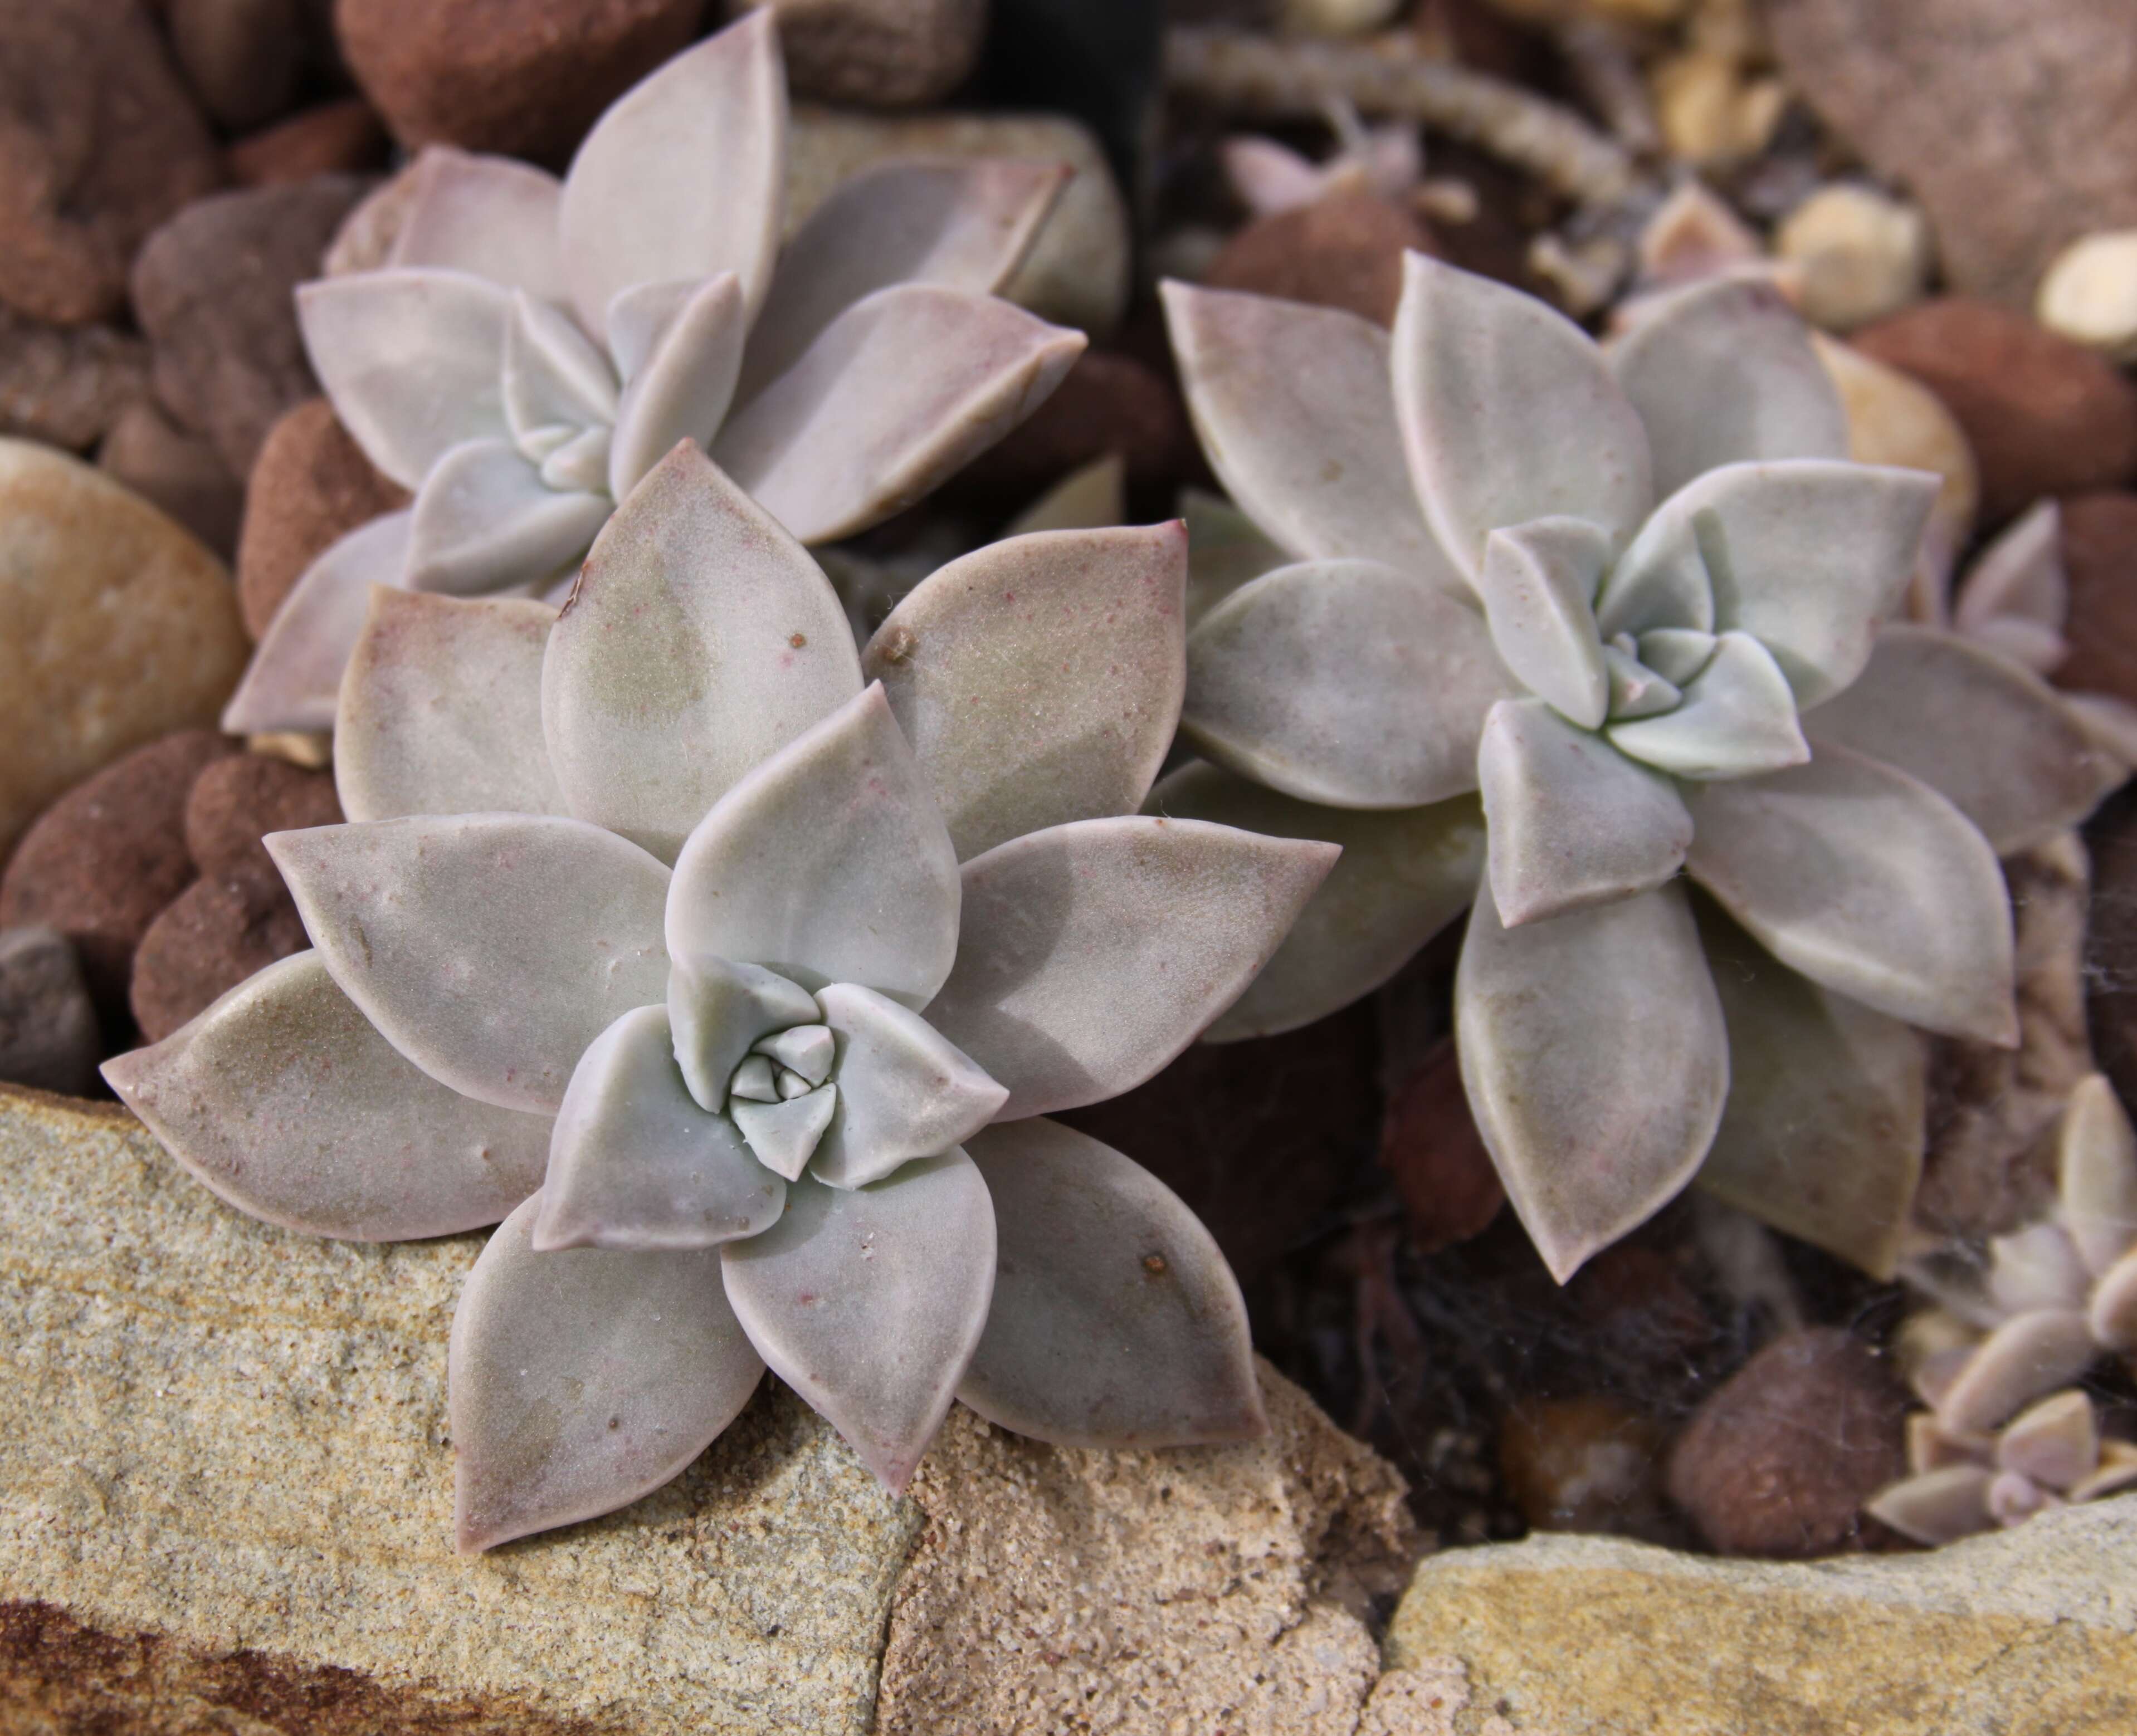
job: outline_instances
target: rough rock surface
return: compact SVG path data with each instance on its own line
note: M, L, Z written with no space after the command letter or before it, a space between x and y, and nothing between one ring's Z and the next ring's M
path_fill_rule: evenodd
M1794 1564L1714 1560L1617 1539L1546 1534L1514 1545L1443 1552L1423 1562L1389 1633L1381 1698L1406 1675L1458 1685L1470 1698L1450 1724L1459 1736L2124 1736L2137 1725L2137 1586L2127 1568L2137 1544L2137 1500L2124 1498L2066 1510L1932 1553Z
M2071 654L2052 673L2056 683L2072 690L2104 692L2137 705L2137 494L2118 490L2093 493L2066 499L2062 504L2062 542L2070 604L2065 633Z
M270 965L304 949L309 943L294 902L284 887L247 875L203 877L189 885L150 923L134 954L128 1001L144 1041L154 1043L173 1033L228 990Z
M2137 32L2124 0L1762 0L1769 32L1793 87L1882 174L1910 187L1930 212L1947 274L1957 289L2018 306L2028 305L2035 280L2063 245L2084 231L2137 224L2137 181L2129 166L2137 156L2137 107L2129 98L2137 78Z
M220 561L170 519L89 466L32 443L0 442L0 858L37 814L73 785L132 747L175 729L214 722L242 669L248 650L229 578Z
M71 942L57 931L41 924L0 930L0 1081L65 1093L81 1093L92 1087L101 1050L100 1029Z
M1364 1625L1348 1612L1406 1543L1392 1472L1265 1373L1270 1440L1234 1448L1119 1456L1057 1452L1013 1440L958 1413L908 1500L890 1500L834 1434L775 1382L673 1486L618 1514L470 1559L451 1552L445 1337L479 1237L369 1248L261 1227L212 1199L129 1116L0 1092L0 1724L159 1735L451 1729L458 1736L1128 1729L1423 1735L1365 1710L1378 1668ZM1418 1671L1370 1705L1458 1700L1458 1685Z
M879 108L932 103L948 95L970 75L978 59L988 20L988 0L753 0L775 10L790 85L797 97Z
M1210 288L1251 292L1339 309L1383 325L1391 325L1402 289L1403 255L1407 250L1439 251L1422 223L1399 205L1369 192L1338 193L1251 221L1233 236L1210 263L1204 280Z
M139 338L103 326L61 328L28 319L0 305L0 435L19 435L78 451L87 450L114 426L129 406L146 398L148 390L148 347Z
M211 115L226 129L241 129L261 124L286 110L295 95L306 55L302 0L168 0L167 25L173 53L187 81Z
M175 74L147 9L136 0L0 0L0 300L34 318L72 324L106 318L124 307L129 260L144 236L182 206L214 188L221 176L207 128Z
M232 179L241 186L257 186L302 180L328 173L366 173L382 167L390 146L385 129L374 111L361 98L350 98L310 108L234 143L226 154Z
M268 833L340 824L343 818L332 776L255 752L217 760L205 767L194 781L184 808L184 835L188 853L202 875L249 878L280 887L281 877L260 840Z
M153 401L144 397L120 413L97 451L98 467L169 515L222 559L232 555L244 503L242 484L209 442L177 427Z

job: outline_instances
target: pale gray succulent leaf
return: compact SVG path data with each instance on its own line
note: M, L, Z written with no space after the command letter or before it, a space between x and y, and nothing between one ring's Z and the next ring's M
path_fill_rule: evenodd
M2068 651L2062 636L2068 610L2068 577L2062 555L2060 506L2053 498L2040 500L2000 533L1970 565L1953 610L1953 625L1959 633L2003 648L2013 644L2027 648L2028 654L2020 659L2037 673L2048 673Z
M795 983L762 966L687 949L671 953L667 999L676 1061L689 1092L704 1111L714 1114L724 1108L735 1071L764 1037L787 1028L812 1024L822 1016L813 996Z
M2106 1076L2095 1072L2079 1081L2069 1095L2057 1133L2057 1216L2091 1275L2101 1277L2137 1243L2137 1132Z
M1248 515L1220 497L1190 487L1180 491L1177 508L1188 538L1187 624L1190 629L1214 606L1249 581L1278 567L1292 563L1293 557L1264 534Z
M986 1129L968 1147L995 1202L999 1262L986 1326L957 1392L961 1400L991 1423L1057 1446L1144 1449L1238 1442L1267 1432L1240 1290L1215 1240L1188 1208L1155 1176L1112 1147L1043 1117Z
M742 1412L765 1367L741 1328L723 1291L719 1252L712 1247L645 1252L587 1248L538 1252L531 1240L540 1197L521 1205L490 1238L470 1273L454 1317L448 1359L450 1433L455 1449L455 1525L460 1549L469 1553L609 1512L657 1489L679 1474Z
M329 971L390 1043L432 1077L485 1103L553 1115L585 1048L625 1010L664 1000L669 964L660 932L669 870L623 838L562 817L489 814L414 817L270 834L265 841Z
M1493 531L1487 536L1478 584L1492 638L1502 662L1525 686L1585 731L1599 728L1609 712L1612 682L1593 610L1597 587L1611 552L1609 534L1599 527L1576 518L1556 517Z
M1603 653L1610 684L1607 714L1622 721L1630 721L1672 710L1682 699L1682 689L1639 660L1636 646L1628 651L1623 639L1604 645Z
M750 1340L774 1371L835 1427L886 1488L900 1494L941 1423L982 1333L995 1280L997 1223L986 1187L976 1166L961 1148L908 1165L890 1179L864 1188L836 1189L805 1177L791 1189L786 1213L765 1235L723 1245L722 1257L727 1293Z
M841 1096L837 1087L828 1084L792 1097L777 1097L772 1101L731 1099L728 1113L750 1149L765 1168L790 1182L797 1180L810 1164L831 1122Z
M1124 818L1076 822L1011 840L963 865L963 907L955 969L927 1013L929 1024L1011 1093L1001 1118L1021 1118L1107 1099L1142 1082L1176 1056L1240 994L1273 954L1336 859L1336 848L1190 820Z
M2033 1403L2008 1423L1998 1436L1994 1457L2000 1469L2018 1472L2032 1481L2059 1491L2070 1491L2096 1467L2101 1443L2097 1417L2091 1399L2082 1390L2067 1388Z
M1828 988L1922 1028L2006 1046L2015 1041L2013 933L2008 896L1993 851L1964 815L1927 785L1881 762L1826 744L1808 764L1765 776L1682 786L1696 829L1687 868L1753 936L1788 965Z
M413 589L453 596L491 591L533 573L552 572L582 556L611 512L611 502L602 494L554 490L509 438L465 442L444 453L432 466L416 497L406 552L407 584Z
M1634 636L1627 632L1614 642L1622 646L1628 638L1642 664L1682 689L1701 673L1714 657L1719 643L1716 635L1710 630L1687 627L1649 627Z
M1986 1467L1969 1463L1943 1466L1887 1486L1865 1505L1865 1513L1916 1542L1935 1547L1990 1529L1993 1524L1987 1500L1993 1474Z
M862 654L864 676L879 682L932 789L961 860L1051 824L1132 812L1149 790L1176 731L1185 690L1184 590L1187 541L1178 523L1155 527L1034 533L991 544L940 567L894 607Z
M1604 732L1619 751L1679 778L1696 780L1730 780L1801 765L1812 755L1798 717L1796 698L1781 667L1760 641L1746 632L1726 630L1716 638L1714 653L1697 673L1683 683L1679 705L1667 712L1610 722Z
M161 1043L113 1058L101 1069L107 1082L187 1172L240 1211L282 1228L340 1239L386 1242L456 1233L497 1222L541 1185L550 1142L550 1119L482 1104L438 1082L400 1056L335 984L316 952L307 951L270 965L245 980Z
M619 384L608 359L564 309L520 291L514 295L505 337L501 392L508 426L522 448L538 430L557 425L579 428L614 423L617 411Z
M2088 1307L2087 1318L2091 1334L2100 1345L2125 1354L2137 1349L2137 1249L2133 1249L2120 1257L2099 1278Z
M668 860L718 798L759 762L850 700L862 686L851 634L835 594L813 561L772 518L695 449L679 446L658 464L605 525L549 644L543 677L543 731L557 778L576 815L626 835Z
M1939 1426L1949 1432L1980 1435L1996 1429L2025 1407L2081 1376L2100 1353L2081 1311L2037 1310L2019 1315L1997 1326L1974 1351L1958 1375L1939 1395L1935 1406Z
M820 990L817 998L836 1045L836 1098L810 1171L817 1179L834 1187L854 1188L879 1181L913 1159L936 1156L961 1144L993 1120L1007 1101L1008 1092L912 1009L858 984L834 983Z
M1494 703L1524 693L1493 649L1489 628L1475 602L1389 567L1359 559L1298 562L1261 576L1209 610L1190 635L1183 732L1209 759L1302 800L1348 808L1408 808L1438 802L1475 788L1477 747L1485 715Z
M634 368L622 395L610 454L606 485L612 498L620 502L679 440L707 448L721 425L734 395L748 320L740 279L731 271L708 280L685 300L665 324L641 365Z
M687 279L635 284L617 291L606 309L603 325L610 353L621 381L626 386L640 372L683 308L712 280Z
M469 273L555 304L567 296L557 231L561 182L531 163L505 156L468 152L435 143L421 148L411 170L412 191L387 262L392 267L445 269Z
M1997 1311L2008 1315L2041 1308L2066 1310L2082 1309L2091 1286L2091 1276L2073 1240L2061 1223L2042 1220L1989 1238L1987 1295Z

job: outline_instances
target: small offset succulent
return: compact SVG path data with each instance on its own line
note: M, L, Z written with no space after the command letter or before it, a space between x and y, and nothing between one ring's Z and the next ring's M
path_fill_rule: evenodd
M1270 968L1211 1035L1234 1038L1301 1025L1375 989L1467 905L1472 911L1455 987L1458 1044L1469 1102L1516 1210L1558 1276L1643 1220L1692 1178L1779 1227L1889 1272L1922 1156L1925 1028L2008 1045L2013 1039L2012 920L1996 857L2082 815L2120 775L2055 695L2026 669L1944 632L1890 627L1938 480L1928 474L1848 463L1842 407L1801 325L1768 284L1718 280L1671 294L1607 353L1540 301L1414 254L1393 333L1335 310L1169 284L1166 306L1191 411L1212 466L1261 537L1231 535L1197 572L1183 732L1204 756L1154 791L1156 809L1341 843L1346 856Z
M728 1424L769 1365L830 1420L888 1488L902 1489L955 1394L999 1424L1059 1444L1164 1446L1241 1438L1263 1426L1238 1289L1214 1243L1179 1199L1126 1156L1045 1116L1141 1083L1189 1044L1266 961L1335 858L1333 847L1135 815L1172 738L1184 684L1180 527L1034 533L963 556L920 584L859 657L833 588L800 545L688 441L657 465L601 531L566 606L377 590L341 696L335 771L348 824L269 839L317 948L260 973L163 1043L110 1063L106 1076L183 1165L241 1210L291 1228L363 1240L440 1235L504 1219L477 1262L455 1317L449 1366L460 1543L472 1549L611 1510L669 1481Z
M377 469L416 495L411 508L358 527L315 560L277 614L223 719L228 731L325 730L373 582L450 595L559 593L615 507L679 439L693 440L802 542L818 543L856 532L911 504L1038 407L1084 347L1083 335L1041 322L991 293L1015 271L1066 179L1064 165L1022 162L904 162L856 177L834 193L781 250L788 113L772 8L766 7L674 59L616 101L587 136L562 181L517 160L431 147L421 156L388 268L318 280L298 291L299 322L314 369L343 425Z
M2137 1354L2137 1135L2107 1079L2094 1073L2073 1089L2057 1132L2058 1190L2055 1208L2044 1220L1991 1241L1985 1266L1969 1268L1944 1259L1910 1272L1940 1303L1909 1320L1901 1336L1915 1388L1930 1408L1908 1419L1909 1476L1879 1492L1866 1510L1916 1541L1935 1544L2023 1520L2046 1509L2137 1487L2137 1443L2104 1437L2094 1400L2073 1383L2105 1357Z

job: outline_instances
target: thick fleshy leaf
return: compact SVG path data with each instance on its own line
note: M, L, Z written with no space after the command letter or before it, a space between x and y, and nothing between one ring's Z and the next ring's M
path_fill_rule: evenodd
M679 440L708 447L728 412L740 370L747 318L740 280L731 271L709 280L684 301L664 328L642 364L633 370L617 413L606 486L620 502Z
M1809 764L1760 776L1689 785L1682 791L1696 826L1687 868L1765 948L1812 980L1891 1016L1929 1029L2008 1046L2016 1041L2013 924L2006 889L1993 851L1964 816L1925 785L1882 763L1827 744Z
M775 1174L791 1182L798 1180L820 1145L842 1098L837 1086L828 1085L770 1102L745 1100L738 1093L729 1105L729 1114L758 1161Z
M737 401L746 402L796 360L840 312L876 290L900 282L933 284L986 295L1000 289L1021 263L1044 218L1073 172L1064 163L1004 159L891 163L846 180L814 210L781 252L762 315L751 329Z
M1177 728L1185 687L1184 597L1186 537L1178 522L1156 527L1038 533L991 544L940 568L898 604L862 654L864 676L881 682L894 715L926 773L961 860L1047 825L1132 811L1149 790Z
M726 1107L732 1076L760 1039L776 1031L817 1020L821 1012L808 992L781 976L753 964L732 960L715 954L684 951L672 954L667 995L676 1060L687 1089L703 1109L717 1114Z
M334 983L315 952L307 951L267 965L161 1043L105 1062L103 1076L184 1169L221 1198L250 1215L284 1228L345 1240L397 1241L458 1233L496 1222L540 1186L551 1140L549 1119L480 1104L432 1080L396 1053Z
M832 1187L854 1188L879 1181L911 1159L936 1156L957 1145L991 1121L1007 1100L1008 1092L910 1009L862 986L840 982L821 989L817 998L837 1044L835 1107L810 1173Z
M1586 731L1601 727L1609 707L1611 682L1591 605L1609 552L1609 537L1599 528L1579 519L1551 518L1489 533L1478 584L1494 645L1506 667L1531 691Z
M1169 774L1153 789L1144 811L1174 819L1209 821L1270 836L1325 841L1343 851L1268 962L1242 994L1204 1033L1205 1042L1225 1042L1281 1033L1312 1022L1361 998L1394 976L1417 951L1468 907L1483 872L1486 839L1482 813L1475 795L1459 796L1430 806L1375 812L1334 809L1297 801L1205 761L1193 761Z
M554 491L509 439L467 441L441 455L425 479L413 508L406 559L410 588L452 595L478 594L545 577L582 555L611 513L610 500L594 493Z
M1940 1394L1935 1407L1940 1427L1952 1432L1984 1433L1994 1429L2029 1403L2076 1379L2096 1359L2100 1350L2088 1330L2085 1314L2073 1311L2045 1310L2023 1314L1998 1327L1975 1350L1958 1377Z
M2063 1491L2073 1487L2095 1468L2101 1444L2096 1418L2090 1398L2081 1390L2066 1389L2032 1405L2008 1424L1997 1441L1996 1460L2000 1468L2018 1472L2035 1482Z
M1599 524L1621 549L1653 499L1647 435L1596 346L1577 326L1540 300L1507 286L1410 252L1393 335L1392 376L1396 414L1414 484L1437 537L1463 571L1477 573L1490 532L1560 515Z
M1626 897L1659 886L1678 872L1692 836L1692 823L1671 780L1627 758L1600 736L1576 727L1540 698L1500 702L1489 713L1479 748L1477 775L1489 832L1489 874L1500 920L1511 928Z
M1088 343L1082 333L1046 323L1000 299L930 284L898 284L875 292L839 314L791 367L728 419L712 449L721 465L802 542L816 543L852 535L912 505L1022 421L1049 396Z
M1049 531L1066 530L1087 531L1124 526L1127 518L1125 498L1127 469L1124 455L1116 451L1106 453L1069 472L1011 520L1001 533L1004 539Z
M505 338L513 298L505 288L460 271L410 269L358 273L306 283L295 291L299 320L311 364L343 425L380 471L412 491L445 451L466 441L504 437L509 432L501 395Z
M343 673L366 620L372 586L403 586L412 513L403 510L375 518L336 540L308 567L275 614L220 720L225 732L240 734L285 731L323 732L333 728Z
M450 1430L455 1449L455 1520L460 1549L471 1552L611 1511L657 1489L679 1474L737 1416L760 1380L764 1364L742 1333L722 1287L719 1252L713 1248L635 1252L589 1248L541 1253L530 1243L540 1199L523 1204L492 1237L470 1272L454 1319L449 1354Z
M1654 600L1680 589L1679 573L1702 571L1711 589L1715 630L1740 629L1758 638L1781 666L1804 709L1819 703L1852 683L1868 660L1877 627L1897 613L1939 482L1931 473L1823 460L1724 465L1706 472L1662 503L1605 582L1596 610L1604 634L1708 624L1673 617Z
M2044 1308L2069 1310L2082 1309L2090 1286L2090 1276L2071 1238L2060 1224L2051 1221L2031 1223L2015 1231L1990 1238L1987 1292L1992 1308L2000 1313L2014 1314Z
M2062 635L2068 610L2068 580L2062 557L2059 503L2052 498L2039 501L1998 537L1971 565L1952 617L1957 630L2014 655L2038 674L2051 672L2068 653Z
M1069 1447L1154 1448L1251 1439L1267 1430L1239 1288L1212 1237L1186 1206L1156 1177L1114 1149L1043 1117L987 1130L969 1148L995 1203L998 1266L991 1311L957 1397L986 1419L1018 1434Z
M1746 632L1731 631L1719 635L1714 653L1699 672L1683 684L1679 704L1669 712L1610 723L1604 732L1619 751L1680 778L1697 780L1736 778L1800 765L1811 756L1797 715L1796 698L1780 666L1759 640Z
M1990 1529L1993 1523L1988 1505L1988 1491L1994 1474L1984 1466L1969 1464L1945 1466L1886 1486L1864 1505L1866 1514L1918 1543L1936 1547Z
M2118 1259L2098 1280L2086 1314L2091 1335L2103 1346L2126 1354L2137 1349L2137 1250L2132 1250Z
M1475 788L1476 751L1486 712L1499 699L1520 697L1524 690L1497 659L1482 614L1473 601L1385 565L1348 560L1306 562L1280 568L1244 586L1205 615L1190 635L1183 732L1210 759L1300 800L1349 808L1404 808L1434 803Z
M2125 780L2127 770L2101 749L2057 693L2031 672L1990 650L1932 628L1895 625L1880 632L1870 662L1857 681L1805 720L1815 743L1834 743L1899 767L1937 790L1979 828L1998 854L2008 855L2085 818L2104 796Z
M1700 1188L1765 1223L1849 1261L1882 1281L1892 1276L1920 1173L1925 1145L1926 1052L1922 1038L1907 1025L1836 994L1789 970L1758 946L1706 899L1695 904L1707 960L1727 1028L1731 1082L1721 1121L1697 1179Z
M765 1235L726 1245L722 1253L727 1292L749 1339L774 1371L831 1423L892 1493L901 1493L939 1426L982 1332L994 1281L996 1256L995 1216L979 1169L961 1149L909 1165L891 1179L864 1189L835 1189L806 1178L791 1189L786 1213Z
M1292 557L1268 537L1247 515L1223 498L1192 488L1181 490L1177 505L1189 538L1186 618L1190 629L1214 606L1249 581L1278 567L1292 563Z
M392 267L446 269L468 273L554 303L567 296L557 227L561 184L553 174L513 158L465 152L448 145L427 144L420 151L410 175L413 188L387 261Z
M752 1052L766 1056L781 1067L795 1072L810 1087L822 1085L829 1077L837 1053L835 1035L829 1025L815 1024L792 1026L756 1043Z
M1639 660L1634 649L1628 650L1623 639L1604 646L1604 654L1609 682L1609 715L1622 720L1633 720L1673 709L1682 700L1682 690Z
M1464 583L1426 525L1404 465L1390 379L1390 341L1385 330L1351 314L1278 299L1166 282L1161 289L1185 396L1205 456L1234 500L1269 536L1298 559L1375 559L1457 592Z
M1653 455L1655 492L1664 497L1710 469L1737 462L1796 459L1846 459L1849 450L1847 418L1838 391L1818 357L1801 318L1769 281L1740 277L1711 280L1662 298L1608 353L1612 372L1643 421Z
M363 632L349 659L335 722L334 774L343 815L354 821L476 812L562 813L565 805L549 766L541 729L540 682L543 652L557 611L546 604L520 598L456 599L376 587Z
M1721 1115L1731 1072L1724 1019L1682 885L1671 885L1515 930L1502 926L1487 887L1476 899L1455 982L1455 1019L1461 1072L1470 1107L1511 1203L1549 1269L1562 1284L1589 1257L1641 1223L1684 1187L1708 1150Z
M616 420L618 382L607 358L563 309L522 293L514 295L504 351L502 393L508 425L523 450L539 442L543 430L557 428L579 430Z
M703 1110L684 1085L665 1006L645 1006L625 1014L593 1041L579 1060L558 1111L531 1245L538 1252L582 1247L641 1251L703 1247L760 1233L776 1220L785 1202L786 1184L755 1160L732 1121Z
M669 872L627 841L572 819L494 814L402 819L270 834L265 841L329 970L391 1043L432 1077L485 1103L554 1114L582 1053L623 1012L664 999L669 964L660 928Z
M606 524L551 639L542 681L545 737L560 785L575 814L626 835L668 860L715 801L752 766L849 700L861 688L853 637L835 592L806 552L695 448L678 445Z
M859 983L917 1008L925 1004L949 975L958 939L960 889L955 855L919 766L899 732L879 686L874 685L758 766L723 796L689 837L679 855L665 920L669 948L678 957L703 953L759 963L813 990L830 981Z
M2103 1275L2137 1242L2137 1133L2106 1076L2095 1072L2081 1080L2070 1093L2058 1132L2058 1215L2092 1275Z
M1336 858L1330 844L1265 837L1198 821L1123 818L1078 822L1015 839L966 864L957 967L927 1011L928 1023L1011 1092L1002 1118L1020 1118L1107 1099L1142 1082L1176 1056L1234 999L1268 960Z
M580 320L588 331L601 331L611 298L631 285L737 274L751 311L762 302L771 277L784 213L787 109L784 74L771 12L759 9L669 61L611 105L578 148L564 183L557 217L567 278Z

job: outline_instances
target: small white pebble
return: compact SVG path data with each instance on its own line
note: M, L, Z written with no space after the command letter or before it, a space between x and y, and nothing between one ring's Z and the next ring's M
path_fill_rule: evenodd
M2091 233L2071 244L2051 264L2037 293L2036 314L2042 323L2060 335L2124 362L2137 360L2137 229Z

